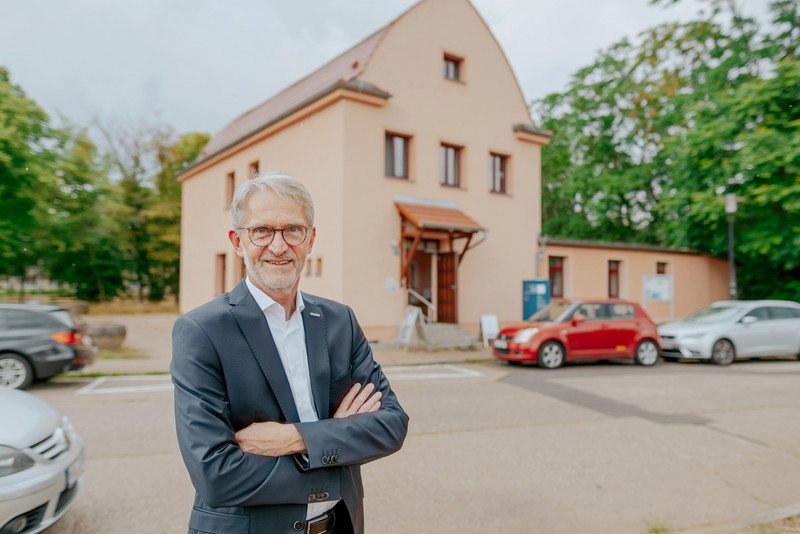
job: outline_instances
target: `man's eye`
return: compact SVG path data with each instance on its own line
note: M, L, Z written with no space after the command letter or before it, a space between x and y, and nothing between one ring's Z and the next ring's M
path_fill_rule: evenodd
M259 236L266 235L270 235L268 234L272 233L272 229L268 227L256 227L252 229L252 233Z
M299 226L289 226L285 228L285 231L287 231L291 234L301 233L303 231L303 227Z

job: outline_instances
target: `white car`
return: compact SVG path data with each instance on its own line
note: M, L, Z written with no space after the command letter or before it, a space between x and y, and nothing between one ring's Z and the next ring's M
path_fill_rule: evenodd
M81 487L85 459L83 442L70 423L53 405L26 392L8 388L0 388L0 479L0 533L31 534L40 532L52 525L70 508Z
M791 301L769 300L752 301L719 301L680 322L667 323L658 327L661 346L661 354L666 360L681 358L708 359L720 365L728 365L738 358L769 356L800 355L800 304Z

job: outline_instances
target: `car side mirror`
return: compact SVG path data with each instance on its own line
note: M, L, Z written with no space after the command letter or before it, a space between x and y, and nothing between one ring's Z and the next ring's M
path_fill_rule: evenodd
M572 325L575 326L582 323L586 321L586 317L582 314L578 314L573 315L572 321Z
M754 316L747 316L743 318L742 318L741 322L744 324L750 324L754 323L758 321L758 318Z

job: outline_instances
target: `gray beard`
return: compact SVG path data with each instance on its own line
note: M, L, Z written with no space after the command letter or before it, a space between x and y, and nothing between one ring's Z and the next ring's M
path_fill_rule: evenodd
M265 290L272 290L281 292L294 286L294 285L300 277L302 266L299 266L298 270L291 276L277 280L271 280L263 273L256 269L248 254L244 253L244 259L246 268L249 275L259 287Z

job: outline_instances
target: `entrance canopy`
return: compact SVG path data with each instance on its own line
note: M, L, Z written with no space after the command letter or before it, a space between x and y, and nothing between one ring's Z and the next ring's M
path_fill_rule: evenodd
M470 247L474 233L479 232L486 234L487 230L473 219L458 209L456 203L448 202L428 201L401 197L395 199L395 204L401 217L401 239L412 238L413 242L407 254L405 246L401 247L401 280L405 281L408 274L409 266L413 260L419 244L422 239L431 239L448 240L452 251L456 253L457 265ZM466 243L459 254L453 246L455 239L466 239Z

